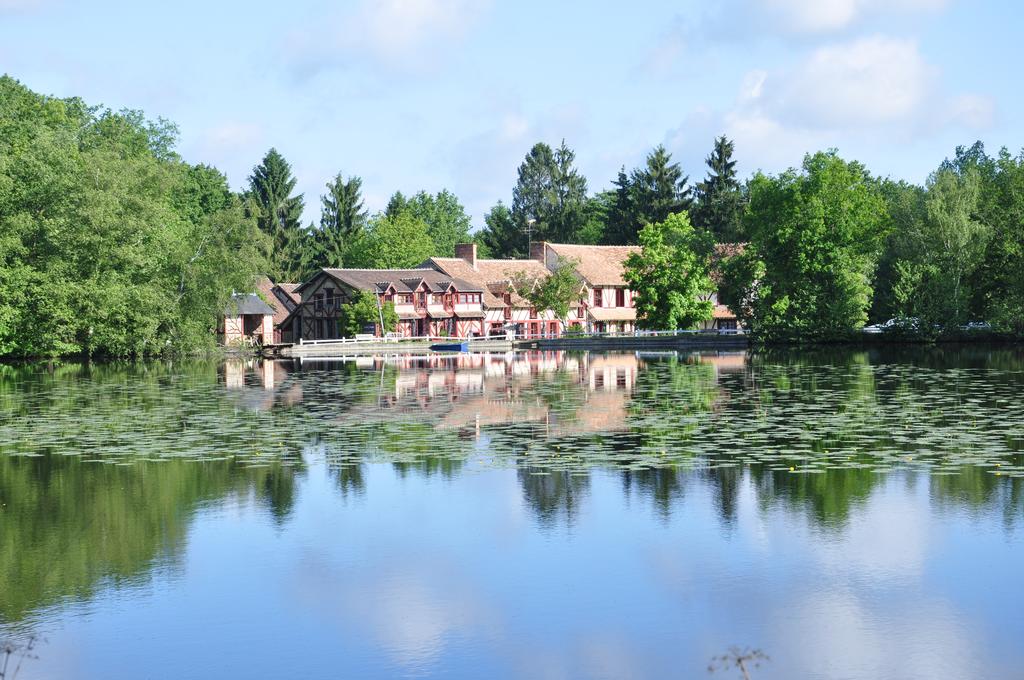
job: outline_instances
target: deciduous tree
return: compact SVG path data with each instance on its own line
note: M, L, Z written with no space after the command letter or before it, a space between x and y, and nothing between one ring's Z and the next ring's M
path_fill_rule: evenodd
M713 308L710 297L715 287L710 277L712 243L709 233L694 229L685 212L670 214L664 221L646 225L639 234L640 252L631 254L626 260L624 277L634 292L634 304L636 308L638 325L651 329L690 329L711 318Z

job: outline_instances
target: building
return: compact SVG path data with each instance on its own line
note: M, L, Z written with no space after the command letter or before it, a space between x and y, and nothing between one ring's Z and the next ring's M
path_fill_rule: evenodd
M240 294L234 292L225 309L218 326L218 334L221 344L228 346L257 345L274 342L274 318L275 310L255 293Z
M576 268L583 282L583 293L578 307L573 310L573 316L576 322L592 332L631 332L635 329L636 313L633 301L633 293L624 281L625 262L629 255L640 250L639 246L605 246L558 244L541 242L531 244L531 258L542 263L549 269L557 267L562 259L576 262Z
M455 257L431 257L419 267L433 269L451 277L471 283L483 290L483 308L485 316L485 333L489 335L504 334L507 328L512 327L520 337L534 338L542 336L560 335L561 324L552 311L537 312L516 288L515 282L522 280L539 280L549 275L549 270L542 262L534 260L496 259L478 259L477 254L477 245L471 243L455 245Z
M733 310L719 301L719 294L717 290L707 298L712 302L712 318L702 323L701 329L729 332L742 331L742 326ZM712 266L711 277L717 288L721 282L721 262L726 258L741 253L746 245L741 243L717 243L715 247L712 259Z
M441 336L458 337L485 334L483 301L484 287L433 269L337 269L325 268L294 290L293 294L301 296L301 301L282 323L282 335L289 334L293 342L303 340L335 339L341 337L339 322L342 306L353 301L359 292L368 291L376 295L380 304L392 302L399 317L397 333L403 337ZM365 329L366 334L383 335L379 322Z
M257 290L261 298L269 304L274 310L273 322L274 326L273 343L287 343L292 342L290 325L284 326L284 322L301 302L301 296L295 292L299 285L295 283L273 283L268 277L261 277L257 284Z

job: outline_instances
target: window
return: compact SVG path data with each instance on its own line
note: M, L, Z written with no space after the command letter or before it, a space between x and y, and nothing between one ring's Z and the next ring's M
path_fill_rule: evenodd
M603 290L599 288L593 290L594 302L594 307L603 307Z
M620 288L616 290L616 307L626 307L626 293L625 289Z

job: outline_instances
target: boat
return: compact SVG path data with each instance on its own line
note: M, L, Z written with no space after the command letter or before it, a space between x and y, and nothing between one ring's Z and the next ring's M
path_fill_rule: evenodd
M438 352L469 352L469 345L468 341L463 341L461 342L438 343L430 346L430 350Z

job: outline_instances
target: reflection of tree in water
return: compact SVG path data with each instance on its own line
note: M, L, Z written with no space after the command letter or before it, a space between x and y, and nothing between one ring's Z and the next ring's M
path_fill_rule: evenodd
M1002 515L1005 527L1009 530L1024 520L1024 477L1009 478L993 473L999 470L967 465L960 467L955 474L929 476L930 497L937 506L944 509L965 509L972 514L981 515L993 508L998 508ZM1017 455L1012 463L1016 466L1024 466L1024 455Z
M365 483L363 467L362 463L345 462L334 465L330 465L328 469L337 486L343 498L348 498L351 496L360 497L364 495L365 491Z
M677 459L683 453L682 448L701 423L695 416L709 415L720 395L714 366L708 363L682 360L674 356L666 359L649 361L646 369L638 373L629 408L630 423L634 431L642 436L642 445L665 450L670 460Z
M296 492L295 473L291 466L274 463L268 467L262 481L263 492L262 497L273 518L278 525L283 524L289 516L294 505Z
M869 469L832 469L812 474L793 474L787 471L769 470L762 466L750 466L750 474L761 509L766 510L774 504L781 503L796 512L804 512L822 528L842 529L848 521L853 509L865 503L874 489L885 477Z
M744 481L744 469L738 465L720 466L711 469L703 469L700 474L703 481L711 487L714 501L719 517L723 525L732 528L735 524L737 517L739 494Z
M636 470L625 469L621 472L623 492L628 495L636 493L643 497L650 498L661 517L667 521L670 517L673 504L681 500L684 494L688 472L677 468L656 468Z
M577 472L544 470L521 466L517 471L517 477L522 490L524 499L534 512L540 525L546 528L551 528L561 520L568 526L574 524L584 499L589 495L590 483L589 474Z
M275 463L259 468L246 467L230 460L196 462L181 460L142 462L127 466L85 462L76 456L0 457L0 576L0 622L18 622L37 609L65 598L82 599L91 596L97 583L110 579L120 585L144 581L153 567L176 559L182 551L191 517L203 504L220 501L233 494L244 497L253 489L259 501L282 510L291 500L273 499L266 490L290 486L294 472Z

